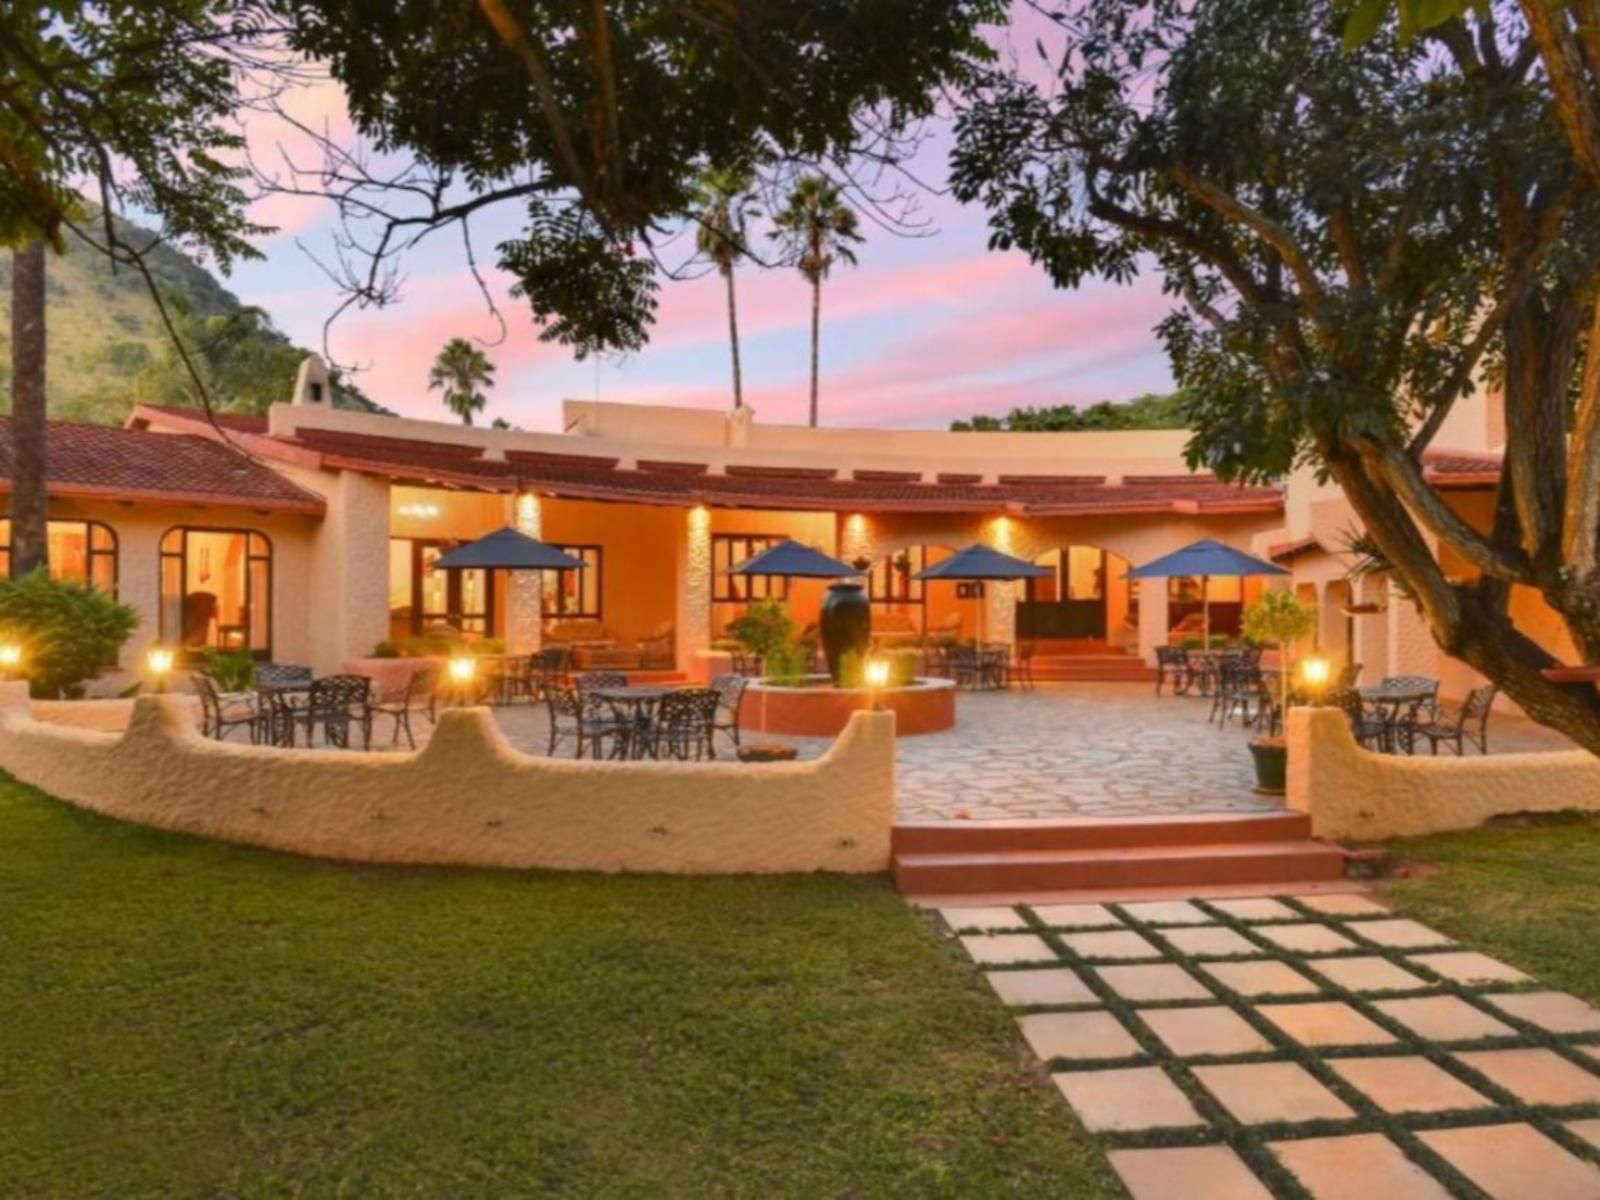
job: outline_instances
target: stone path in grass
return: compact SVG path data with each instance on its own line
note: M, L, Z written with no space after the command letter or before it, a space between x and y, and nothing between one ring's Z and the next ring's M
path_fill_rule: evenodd
M1133 1200L1600 1200L1600 1012L1360 895L940 909L941 915L985 976L1083 1124L1100 1138Z

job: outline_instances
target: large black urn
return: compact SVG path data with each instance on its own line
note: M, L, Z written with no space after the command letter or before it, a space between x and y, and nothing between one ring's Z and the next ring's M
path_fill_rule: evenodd
M823 600L820 616L820 633L829 673L835 685L840 685L842 664L846 655L852 652L864 659L871 641L871 606L863 585L859 582L840 581L830 585Z

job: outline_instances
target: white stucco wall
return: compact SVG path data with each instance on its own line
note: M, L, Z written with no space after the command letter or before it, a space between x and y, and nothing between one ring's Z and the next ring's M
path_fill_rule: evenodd
M1329 708L1294 708L1289 711L1287 802L1290 809L1310 813L1315 837L1366 841L1477 827L1493 816L1527 812L1600 811L1600 759L1584 751L1456 757L1380 755L1357 746L1342 712Z
M512 748L486 709L447 710L425 750L415 754L269 748L210 741L196 730L188 697L152 696L135 700L128 729L121 734L38 719L21 684L0 684L0 768L66 801L135 823L312 856L353 861L679 873L874 872L887 869L894 808L894 714L860 711L823 758L809 762L772 764L575 761L531 757Z

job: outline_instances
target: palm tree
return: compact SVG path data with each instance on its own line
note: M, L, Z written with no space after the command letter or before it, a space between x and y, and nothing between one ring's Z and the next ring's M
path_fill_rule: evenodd
M493 388L495 367L482 351L463 338L452 338L440 351L429 373L429 390L443 390L443 401L447 408L460 417L465 425L473 425L473 414L484 410L488 398L481 389Z
M742 407L742 383L734 273L736 263L746 255L746 224L756 213L750 194L752 179L749 172L740 170L708 170L702 174L697 186L694 201L694 216L698 223L696 242L699 253L714 264L726 282L735 401L735 408Z
M850 244L861 241L856 213L843 201L839 187L822 176L806 175L797 180L783 209L774 216L774 236L782 240L791 259L812 287L810 424L814 428L818 422L818 356L821 284L835 260L853 264L857 261Z
M15 247L12 263L12 317L11 426L13 465L13 493L10 506L11 530L10 574L15 579L48 564L46 471L46 399L45 376L46 344L46 257L44 240L35 239Z

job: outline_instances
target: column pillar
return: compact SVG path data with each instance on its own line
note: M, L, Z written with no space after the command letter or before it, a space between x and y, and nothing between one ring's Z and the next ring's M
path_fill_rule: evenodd
M542 643L542 572L514 571L508 573L507 588L508 611L506 624L508 652L527 656L538 651ZM518 531L532 538L539 538L542 524L539 497L532 493L518 493L513 500L512 524Z
M1155 653L1156 647L1167 644L1169 625L1168 596L1168 580L1161 578L1138 580L1139 593L1138 644L1141 658L1149 665L1155 665L1156 657Z
M687 509L677 555L675 637L678 669L694 678L702 674L702 653L709 650L711 641L711 513L704 505Z
M1009 581L989 581L984 584L985 625L982 634L986 641L1013 644L1015 640L1015 604L1023 584ZM1003 553L1019 557L1013 523L1011 517L1001 516L990 522L988 542L993 548Z

